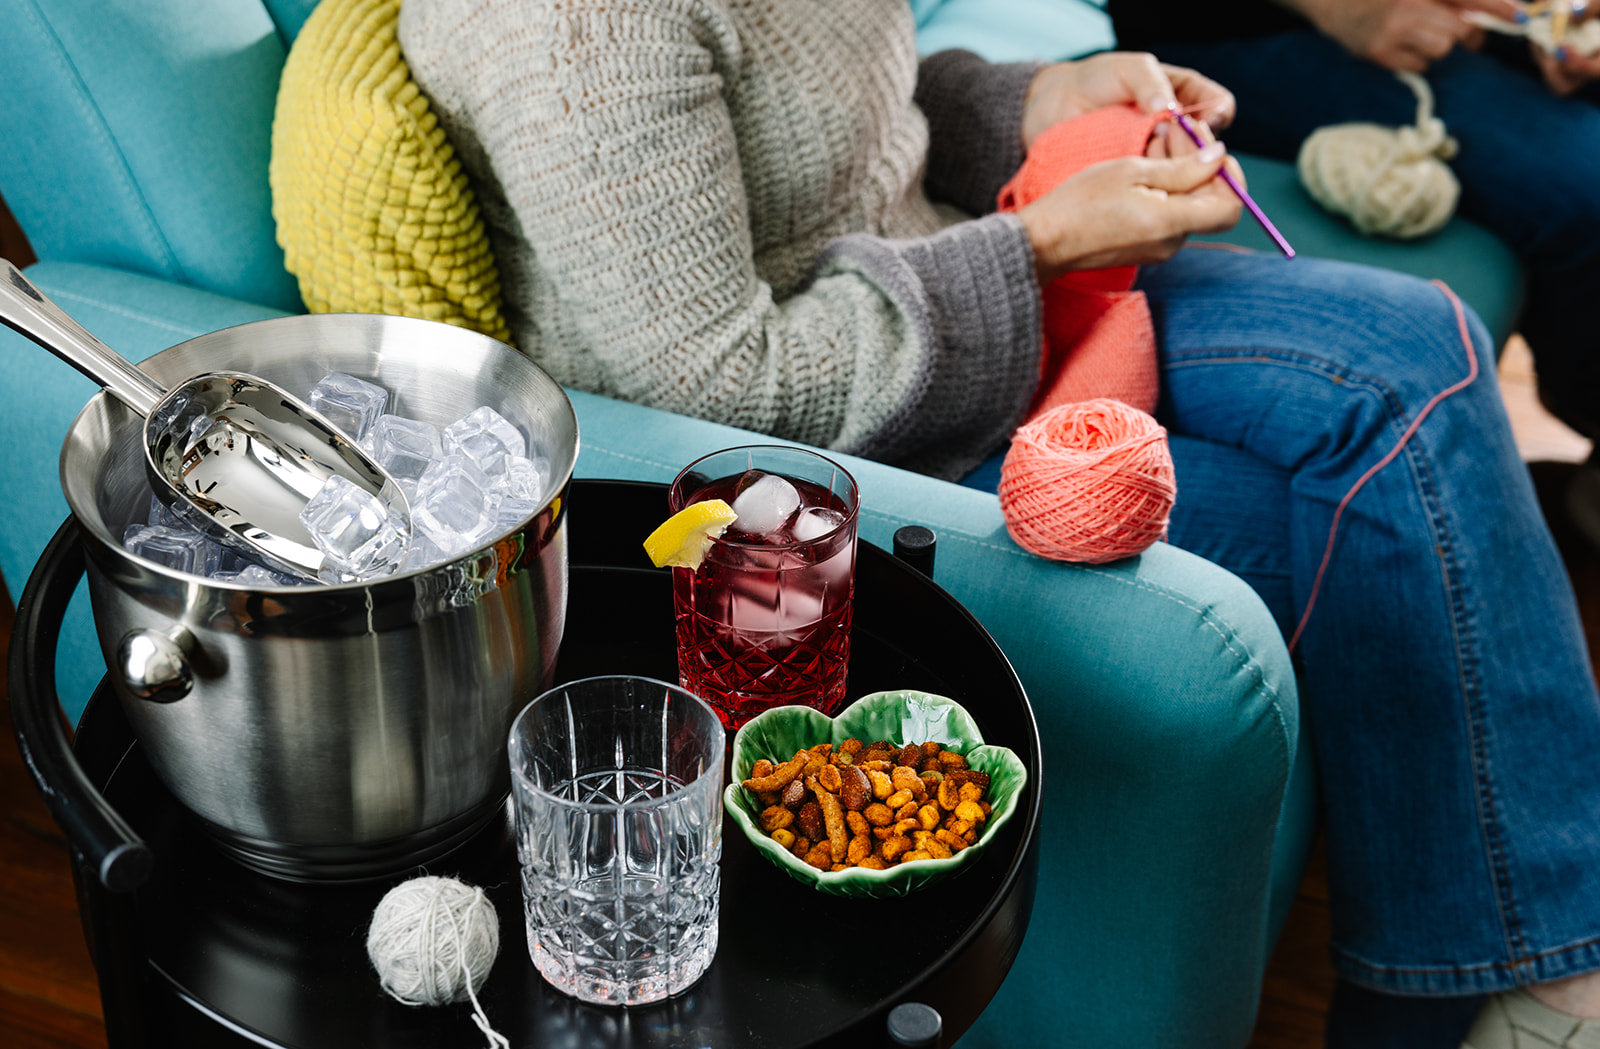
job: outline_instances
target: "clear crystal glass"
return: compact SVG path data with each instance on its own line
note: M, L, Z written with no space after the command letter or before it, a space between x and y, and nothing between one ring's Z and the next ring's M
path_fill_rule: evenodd
M701 699L675 686L645 678L618 676L583 679L555 688L531 702L514 721L509 738L515 821L529 949L536 968L557 989L587 1002L637 1006L687 990L708 968L717 947L722 814L720 801L725 735L716 713Z
M311 407L341 429L354 440L360 441L384 413L389 397L388 391L382 387L342 372L333 372L324 376L310 390L307 400Z
M692 503L716 497L729 503L739 517L709 545L699 569L673 568L679 683L716 706L730 732L773 705L803 704L832 715L844 704L851 636L859 492L850 473L824 456L792 446L750 446L713 452L684 468L669 490L669 508L675 512Z

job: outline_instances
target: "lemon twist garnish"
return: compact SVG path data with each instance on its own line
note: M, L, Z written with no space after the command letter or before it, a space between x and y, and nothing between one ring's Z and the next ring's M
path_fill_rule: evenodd
M713 539L721 535L737 516L729 504L718 498L690 504L662 523L644 542L645 551L657 567L678 566L698 569Z

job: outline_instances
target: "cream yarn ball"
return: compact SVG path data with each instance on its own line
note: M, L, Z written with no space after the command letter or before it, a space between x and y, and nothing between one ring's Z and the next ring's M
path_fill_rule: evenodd
M429 876L412 879L394 887L382 899L373 914L367 938L367 954L379 975L384 990L407 1005L438 1005L465 1000L481 986L498 953L499 931L497 912L482 890L452 878Z
M1455 212L1461 186L1445 161L1454 156L1458 147L1434 113L1432 93L1424 78L1410 73L1396 73L1418 97L1417 121L1413 126L1392 128L1370 123L1350 123L1318 128L1300 147L1297 166L1301 180L1312 197L1327 210L1346 217L1364 234L1407 239L1425 236L1440 229Z

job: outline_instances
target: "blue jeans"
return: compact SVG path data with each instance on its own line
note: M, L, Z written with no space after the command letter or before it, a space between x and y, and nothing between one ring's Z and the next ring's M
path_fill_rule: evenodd
M1600 344L1591 318L1594 289L1600 286L1600 195L1595 188L1600 171L1600 112L1592 97L1558 98L1516 57L1525 54L1526 44L1490 35L1494 55L1458 49L1427 71L1439 116L1461 148L1450 164L1463 187L1458 211L1501 236L1530 268L1529 302L1519 328L1534 352L1544 394L1558 415L1590 436L1600 436ZM1161 45L1161 59L1196 68L1236 93L1239 118L1223 136L1232 149L1293 160L1302 141L1318 127L1352 121L1371 121L1391 126L1414 123L1417 103L1413 92L1388 71L1356 58L1317 32L1307 31L1220 43Z
M1600 968L1600 710L1572 590L1511 435L1494 374L1493 350L1479 321L1466 313L1480 372L1475 382L1437 404L1395 459L1362 486L1339 520L1336 545L1297 650L1303 707L1315 747L1323 792L1336 969L1353 983L1392 995L1437 996L1440 1009L1471 1018L1460 999ZM1157 415L1168 431L1179 486L1169 540L1233 571L1254 586L1290 637L1316 580L1337 506L1361 476L1392 449L1425 403L1469 374L1468 358L1449 299L1433 284L1389 272L1330 261L1194 248L1141 273L1137 286L1149 296L1160 348L1162 393Z

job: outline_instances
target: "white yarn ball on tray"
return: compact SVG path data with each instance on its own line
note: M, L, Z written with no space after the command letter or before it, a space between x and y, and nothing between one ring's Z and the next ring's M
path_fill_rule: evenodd
M426 876L405 881L387 892L373 913L367 937L367 952L385 991L402 1003L413 1006L438 1005L470 999L474 1007L474 1020L493 1046L508 1047L508 1041L491 1028L476 996L498 954L499 928L497 912L483 890L448 877Z
M1441 229L1454 213L1460 196L1460 184L1445 161L1454 156L1458 146L1439 119L1432 115L1433 101L1427 82L1413 73L1396 73L1418 96L1417 122L1412 126L1392 128L1370 123L1350 123L1318 128L1301 146L1297 165L1301 180L1312 197L1327 210L1347 217L1361 233L1407 239L1421 237Z

